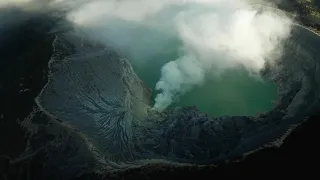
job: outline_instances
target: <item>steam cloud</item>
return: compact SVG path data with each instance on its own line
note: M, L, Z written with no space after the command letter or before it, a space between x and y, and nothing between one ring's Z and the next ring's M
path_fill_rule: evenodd
M3 6L10 5L14 5L23 3L27 3L31 1L32 0L0 0L0 7Z
M228 69L244 67L253 75L259 76L259 72L264 66L270 54L279 49L281 42L290 35L291 21L288 17L275 11L269 10L260 11L252 6L245 0L130 0L96 0L81 4L80 8L70 12L68 18L79 26L78 32L88 36L113 48L129 57L133 63L152 63L154 55L169 51L167 45L170 40L176 39L181 43L178 59L168 59L166 64L161 68L161 76L155 88L161 92L156 97L153 109L162 111L170 105L176 97L205 82L207 76L218 75ZM59 3L68 1L59 0Z

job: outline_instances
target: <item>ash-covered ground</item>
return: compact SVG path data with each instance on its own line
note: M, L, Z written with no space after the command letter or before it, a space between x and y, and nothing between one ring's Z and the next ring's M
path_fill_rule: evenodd
M75 36L72 32L72 25L61 16L56 16L51 12L31 12L27 9L16 7L1 9L2 26L1 33L1 93L0 156L0 171L3 179L41 179L104 178L108 179L134 176L142 178L161 176L183 174L187 177L190 172L200 171L207 175L224 174L224 170L228 170L229 174L239 173L246 168L265 168L270 164L270 170L275 170L287 161L294 163L302 160L301 156L316 157L308 146L315 144L314 136L307 133L305 129L314 129L319 107L319 53L318 49L320 41L317 35L300 26L294 26L291 37L284 44L285 54L276 66L264 68L263 75L274 80L278 86L280 98L272 110L256 117L226 117L212 118L192 107L169 110L160 113L150 110L150 91L134 72L128 60L117 53L109 50L100 44ZM223 164L225 159L241 160L244 155L248 157L239 163L231 163L214 168L212 164ZM298 149L302 150L299 154L290 154ZM209 166L196 166L191 164L205 164ZM260 160L261 165L251 166ZM9 21L13 14L15 21ZM174 172L164 174L169 169ZM306 138L299 142L300 137Z

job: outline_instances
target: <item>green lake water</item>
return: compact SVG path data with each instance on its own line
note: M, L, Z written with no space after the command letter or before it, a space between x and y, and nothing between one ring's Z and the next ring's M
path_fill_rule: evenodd
M192 106L196 106L199 110L212 116L237 115L255 116L260 112L266 112L272 108L277 97L277 88L275 84L268 80L258 80L257 78L250 76L248 72L242 69L226 71L218 78L207 79L205 83L201 86L195 87L190 91L178 98L169 108L175 107ZM161 75L161 67L170 60L173 60L177 58L177 53L167 51L167 53L158 54L147 58L151 58L151 60L144 64L138 64L140 65L133 64L133 68L138 75L146 84L149 87L153 90L153 100L158 92L155 90L155 86Z

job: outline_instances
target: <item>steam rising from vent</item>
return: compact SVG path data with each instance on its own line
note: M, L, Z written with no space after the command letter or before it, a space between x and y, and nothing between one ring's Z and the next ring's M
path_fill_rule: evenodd
M7 5L12 5L22 3L27 3L31 1L32 0L0 0L0 6Z
M11 6L17 6L21 7L22 5L22 7L27 5L27 4L32 2L34 0L0 0L0 8Z
M290 35L291 25L291 20L283 14L269 10L261 11L252 7L247 1L243 0L126 0L119 1L112 0L96 0L84 4L69 14L69 19L79 25L78 32L86 35L111 47L127 56L134 64L153 63L153 56L170 51L167 46L169 40L176 39L180 44L180 48L176 50L179 54L178 59L168 59L166 64L161 68L161 77L155 88L160 91L156 97L153 109L161 111L168 107L176 97L205 82L209 76L217 76L228 69L244 67L253 75L258 76L269 56L277 50L281 50L281 42Z

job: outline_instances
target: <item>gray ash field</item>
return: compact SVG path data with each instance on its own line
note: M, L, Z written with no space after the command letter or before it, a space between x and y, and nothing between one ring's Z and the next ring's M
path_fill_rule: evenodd
M134 72L127 60L116 54L98 47L86 46L73 36L68 34L58 35L54 43L55 51L50 66L51 72L49 76L49 82L38 97L38 105L52 116L70 124L82 132L95 143L99 150L113 161L118 162L127 162L146 159L162 159L190 163L212 163L219 159L237 156L266 144L271 143L282 137L288 131L308 117L319 104L318 99L319 95L317 78L318 66L318 54L317 50L319 39L316 35L301 27L296 26L291 37L285 44L286 52L275 69L266 69L264 73L277 83L280 97L274 108L270 111L255 117L240 116L212 118L192 107L170 109L161 113L156 113L150 110L150 93L143 83ZM70 56L60 57L65 53L70 53ZM80 44L85 46L76 47Z
M0 93L1 97L0 146L0 172L2 177L16 179L23 177L61 179L69 179L88 172L116 172L147 165L160 163L180 167L198 165L211 165L229 159L237 159L261 148L274 146L279 147L292 131L312 115L318 114L320 99L320 68L320 40L319 36L300 25L293 25L289 38L284 41L283 54L274 64L265 66L260 73L264 77L270 79L277 85L278 97L276 104L270 111L254 116L228 116L212 117L194 107L169 108L161 112L152 109L152 90L136 74L129 59L102 44L75 33L76 25L61 16L64 12L49 11L36 12L17 7L7 7L0 10L1 17L7 21L1 21L0 38L1 70ZM34 171L30 174L30 168L43 172L38 174ZM15 21L8 21L13 17Z

